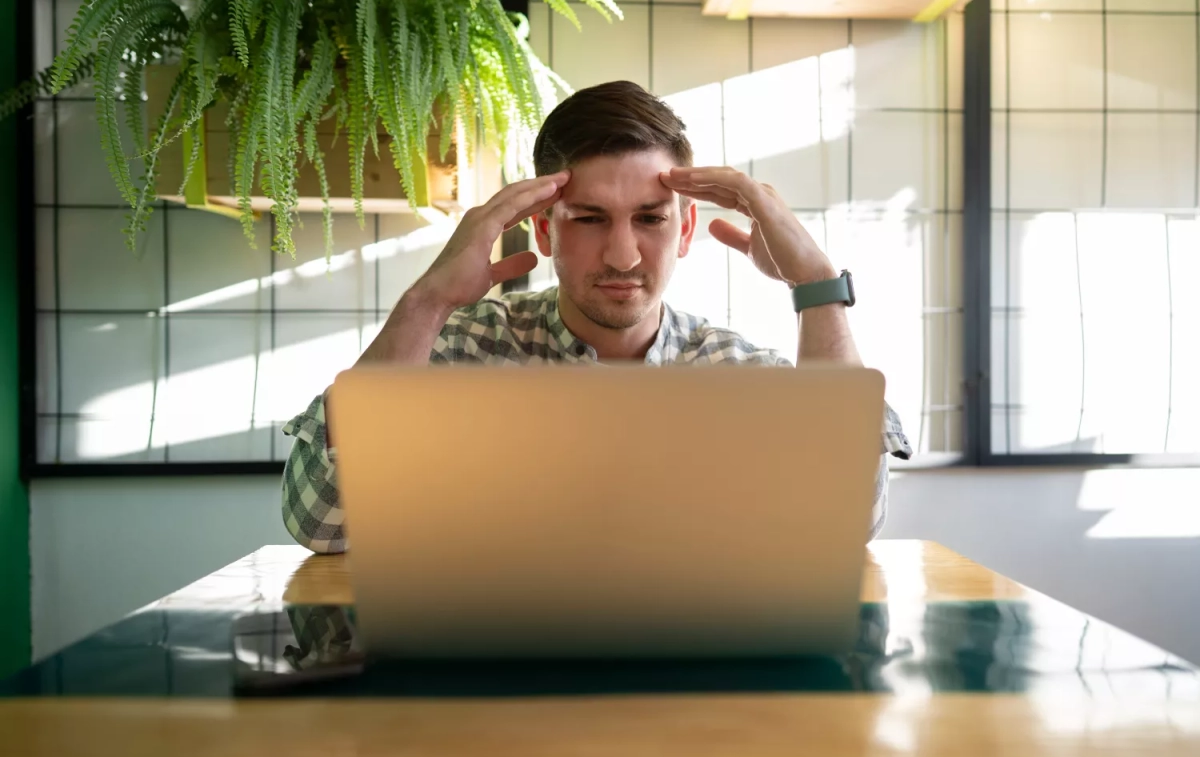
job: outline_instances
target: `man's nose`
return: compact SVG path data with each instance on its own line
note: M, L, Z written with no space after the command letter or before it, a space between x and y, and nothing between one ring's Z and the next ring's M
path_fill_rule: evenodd
M602 262L612 268L622 272L630 271L640 264L641 259L636 236L628 224L614 223Z

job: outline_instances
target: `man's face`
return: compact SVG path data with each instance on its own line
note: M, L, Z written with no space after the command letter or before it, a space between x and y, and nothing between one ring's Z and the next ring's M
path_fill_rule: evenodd
M686 211L681 210L679 196L662 184L658 175L675 165L666 151L657 150L591 158L571 167L571 176L559 201L547 212L534 217L538 248L543 255L552 257L561 292L588 318L605 329L629 329L648 317L657 317L662 295L678 259L686 255L694 232L696 212L694 203L688 202Z

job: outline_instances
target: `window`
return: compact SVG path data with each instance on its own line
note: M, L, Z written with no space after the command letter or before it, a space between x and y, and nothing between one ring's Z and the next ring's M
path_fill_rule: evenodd
M666 99L687 122L699 164L729 164L775 186L836 264L854 271L861 303L849 312L863 358L888 377L888 393L925 465L957 459L986 464L1200 460L1200 305L1191 294L1200 289L1200 83L1197 79L1200 16L1193 4L1168 1L1096 3L1067 12L975 0L965 11L991 21L975 27L959 13L930 25L883 21L753 19L735 22L701 16L694 4L624 3L625 21L609 25L591 18L583 35L539 3L530 3L531 43L538 54L577 88L616 78L637 81ZM453 230L450 224L413 215L338 217L334 257L325 263L318 218L304 217L295 261L269 252L269 223L259 225L257 249L250 249L235 220L173 206L158 206L136 257L126 251L120 232L125 213L100 154L89 92L82 88L36 103L32 133L35 241L35 417L27 451L40 475L85 470L175 470L177 463L212 463L220 470L277 469L290 445L278 429L357 357L401 293L427 268ZM702 205L695 248L677 267L666 301L792 357L797 330L786 291L707 235L707 222L730 213ZM965 76L970 76L969 34L991 41L991 167L964 175ZM35 9L36 66L49 63L76 9L66 0L40 0ZM982 226L970 226L963 201L981 178L991 190ZM551 286L554 273L544 260L527 285ZM962 245L984 226L991 244Z
M1068 13L997 3L993 15L992 87L993 117L991 300L991 451L1002 461L1009 455L1042 456L1051 461L1088 460L1093 455L1200 454L1200 306L1192 295L1200 284L1200 183L1197 60L1200 19L1193 3L1139 1L1099 3Z

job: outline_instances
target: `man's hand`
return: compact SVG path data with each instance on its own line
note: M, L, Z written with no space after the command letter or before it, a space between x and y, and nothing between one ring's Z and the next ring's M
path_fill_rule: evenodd
M455 309L477 303L494 285L528 273L537 265L536 253L526 251L493 264L489 261L494 244L504 230L549 207L560 197L562 188L570 178L566 171L515 183L504 188L483 205L467 211L439 256L428 270L401 298L376 337L360 357L356 365L381 362L426 366L438 335Z
M676 167L660 175L662 183L680 194L736 210L752 220L749 234L723 219L715 219L708 228L715 239L746 254L761 272L790 286L834 278L839 274L772 187L755 181L741 172L729 167L696 168ZM861 364L842 304L831 305L806 309L800 321L798 364L810 360L828 360L854 365Z
M736 210L751 219L751 229L747 233L725 219L715 219L709 226L710 233L718 241L747 255L761 272L790 286L833 278L838 275L833 266L772 186L755 181L741 172L729 167L676 167L661 174L661 181L667 187L685 196L714 203L722 207Z
M413 288L428 305L448 313L457 308L473 304L481 299L495 285L529 273L537 266L537 254L531 251L525 251L492 264L490 258L492 248L502 232L555 204L569 178L569 171L513 183L503 188L485 204L466 211L455 231L438 257Z

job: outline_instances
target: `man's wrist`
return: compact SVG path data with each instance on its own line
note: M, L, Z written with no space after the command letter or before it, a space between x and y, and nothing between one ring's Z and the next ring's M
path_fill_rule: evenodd
M438 335L455 309L435 297L431 297L426 290L414 285L398 302L375 338L360 357L356 365L379 362L421 365L428 363L430 352Z
M445 322L457 307L447 302L440 296L422 279L417 281L401 298L394 312L401 317L418 314L422 316L427 316Z
M839 273L835 267L826 260L821 265L808 269L788 274L786 277L789 288L793 288L797 286L838 278Z

